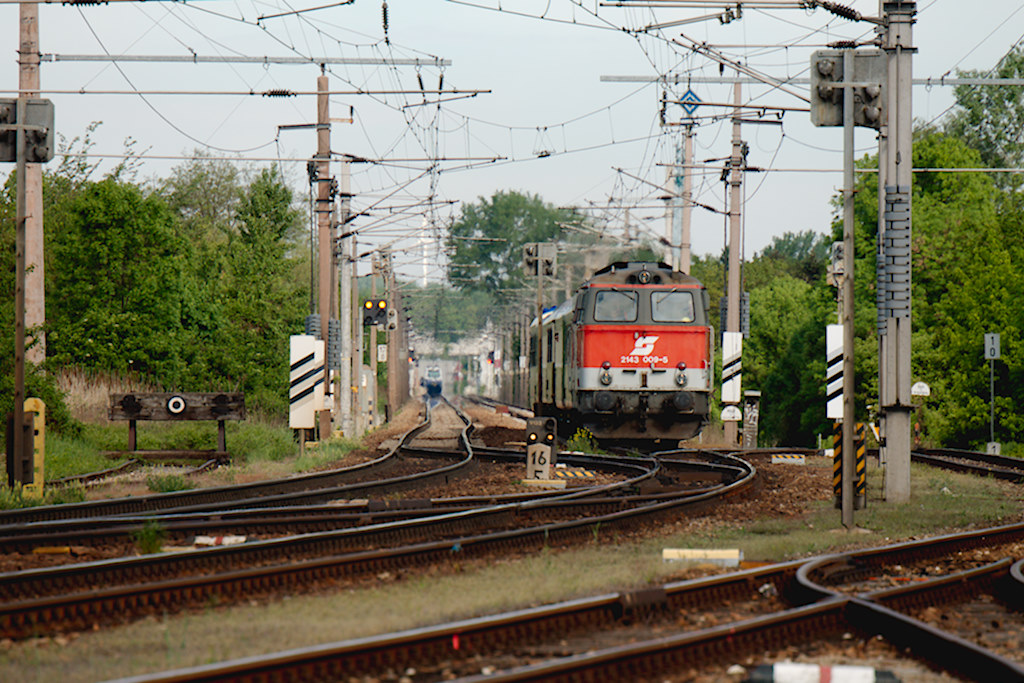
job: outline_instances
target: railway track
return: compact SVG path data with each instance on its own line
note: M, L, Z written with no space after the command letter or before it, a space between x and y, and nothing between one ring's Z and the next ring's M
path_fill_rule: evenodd
M397 678L393 672L414 671L417 680L510 681L688 680L710 669L722 675L723 663L756 656L772 662L774 652L815 643L848 641L852 634L868 642L880 638L921 660L972 681L1024 681L1024 662L1018 647L1004 655L991 651L965 634L939 629L921 618L921 611L968 604L986 596L1024 610L1024 560L984 562L985 553L1017 553L1024 549L1024 523L732 573L632 592L613 594L386 635L122 680L171 682L288 680L295 681L343 680L349 677ZM978 551L977 567L937 577L922 577L919 572L942 557ZM730 615L742 609L747 617L693 630L680 628L680 617L715 614L717 610ZM877 588L878 573L916 579L896 588ZM1019 644L1024 628L1018 615L1017 625L1009 625L1011 642ZM595 650L593 638L579 638L594 633L615 644Z
M660 458L601 458L576 456L570 460L626 475L620 482L565 492L417 502L387 510L371 510L369 501L349 502L338 511L299 507L279 510L292 519L278 527L308 523L338 523L345 527L230 546L75 564L0 574L0 637L17 638L123 622L147 615L239 600L355 580L368 575L515 551L532 551L550 545L592 540L599 531L629 529L745 491L754 482L754 470L742 461L725 455L706 455L703 460L681 453ZM456 463L408 476L300 494L320 498L373 490L391 490L466 473L476 458L524 460L522 454L487 448L478 456L468 439L469 421L465 417L459 439L463 449ZM91 523L90 537L122 534L143 520L111 517L56 523L36 523L0 526L0 536L7 545L72 539ZM249 509L215 512L216 522L249 520L256 526L270 524L265 507L254 511L252 498L239 499ZM161 518L184 526L197 520L198 511L181 512L181 506L170 507L178 513ZM256 499L261 506L281 496ZM419 450L419 456L440 454Z
M912 452L912 461L926 464L930 466L982 476L987 476L1020 483L1024 481L1024 460L957 449L919 449Z
M1004 604L1020 599L1021 566L1004 559L947 576L913 576L897 588L885 585L898 573L974 547L993 551L1020 542L1020 527L950 541L921 543L921 548L882 549L772 567L413 631L127 680L311 680L332 680L349 676L382 678L414 667L417 681L463 676L467 680L528 680L665 679L665 671L685 670L688 675L721 661L805 643L830 642L854 632L867 640L875 634L912 633L905 647L939 647L959 654L934 662L954 672L958 660L987 675L976 680L1023 680L1020 662L928 624L942 600L982 600L974 611L987 615L984 597ZM377 500L351 500L333 504L257 506L250 495L208 511L169 507L162 513L0 525L0 547L13 548L62 539L72 542L89 525L95 538L122 537L152 516L183 534L244 529L285 536L240 546L0 574L0 636L14 638L127 622L142 616L349 583L371 575L584 541L611 529L629 529L747 491L755 476L752 466L727 454L677 450L649 458L561 457L573 464L619 473L621 480L610 485L555 492ZM391 454L449 465L465 463L443 477L460 477L488 463L523 463L522 452L472 446L464 429L458 456L447 449L418 446L405 437ZM984 463L1005 470L1006 462ZM737 608L748 617L736 622Z

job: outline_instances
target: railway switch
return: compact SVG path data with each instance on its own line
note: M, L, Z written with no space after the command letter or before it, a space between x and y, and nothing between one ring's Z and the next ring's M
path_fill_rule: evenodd
M527 479L551 479L551 465L552 467L556 454L556 422L554 418L548 417L536 417L527 419L526 439L527 449Z

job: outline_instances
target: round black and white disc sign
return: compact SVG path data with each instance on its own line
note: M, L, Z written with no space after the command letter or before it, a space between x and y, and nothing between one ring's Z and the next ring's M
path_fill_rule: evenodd
M183 397L179 396L172 396L167 402L167 410L171 413L175 415L181 414L186 409L186 403Z

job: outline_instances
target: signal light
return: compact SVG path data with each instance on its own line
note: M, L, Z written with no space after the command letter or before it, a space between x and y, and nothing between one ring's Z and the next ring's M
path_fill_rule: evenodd
M363 304L363 325L368 326L380 324L386 324L388 312L386 299L368 299Z

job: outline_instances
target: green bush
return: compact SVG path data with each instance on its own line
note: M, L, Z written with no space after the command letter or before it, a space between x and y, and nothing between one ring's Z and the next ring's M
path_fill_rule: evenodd
M151 475L146 478L146 485L153 493L165 493L177 491L187 490L195 488L195 484L187 480L184 476L176 474L169 474L167 475Z
M132 532L132 538L138 550L142 554L149 554L161 552L163 543L166 537L166 530L158 520L151 519L146 521L142 528Z
M598 454L602 453L593 434L586 427L582 427L577 429L573 436L566 442L565 446L566 450L592 454Z

